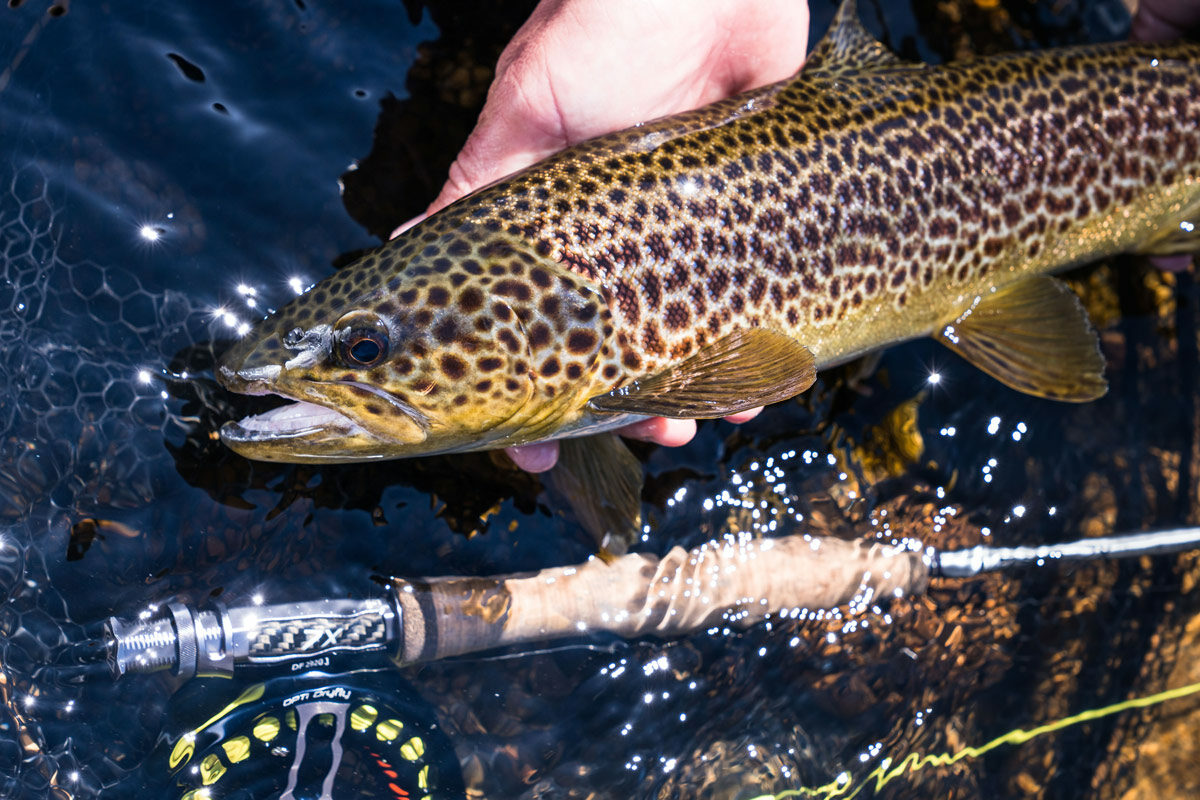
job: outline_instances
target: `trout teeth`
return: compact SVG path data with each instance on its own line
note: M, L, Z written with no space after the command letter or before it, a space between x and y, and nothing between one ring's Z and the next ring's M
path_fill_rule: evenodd
M265 365L259 367L243 369L237 372L237 376L246 381L262 381L266 382L271 381L278 377L283 368L279 365Z

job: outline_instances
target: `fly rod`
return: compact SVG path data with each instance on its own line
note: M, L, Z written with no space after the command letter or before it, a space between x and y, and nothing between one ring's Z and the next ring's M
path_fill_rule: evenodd
M116 675L169 669L183 677L228 675L254 668L294 673L314 669L330 672L353 668L370 654L383 654L400 666L495 649L605 632L626 638L678 636L718 624L751 625L772 614L797 609L830 609L844 605L859 613L886 599L925 592L931 578L965 578L1018 566L1174 553L1200 547L1200 528L1182 528L1031 547L977 546L948 552L926 547L802 535L740 541L718 540L687 550L677 546L663 556L628 554L608 562L594 558L580 565L490 577L391 578L376 596L360 599L323 599L268 605L211 605L198 609L176 601L135 620L108 619L102 653Z

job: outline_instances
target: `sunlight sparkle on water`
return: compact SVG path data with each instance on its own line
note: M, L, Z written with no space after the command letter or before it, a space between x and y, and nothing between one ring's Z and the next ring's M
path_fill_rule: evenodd
M983 479L985 483L991 483L993 479L992 470L997 467L998 461L994 458L989 458L987 464L980 469L983 475Z

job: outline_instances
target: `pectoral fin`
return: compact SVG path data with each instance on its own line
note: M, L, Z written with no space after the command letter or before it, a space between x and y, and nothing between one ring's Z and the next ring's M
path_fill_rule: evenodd
M615 434L605 433L592 436L559 440L559 461L547 475L547 480L553 490L568 501L580 524L596 541L602 557L624 554L640 533L641 490L643 479L643 469L641 464Z
M814 382L816 373L814 357L806 347L784 334L771 330L755 328L735 332L662 372L591 400L591 405L597 410L679 418L716 418L787 399L807 389Z
M1012 388L1032 395L1070 402L1085 402L1103 396L1108 388L1103 375L1104 363L1098 339L1077 297L1065 284L1048 276L1025 279L982 297L971 309L945 324L935 337L976 366Z

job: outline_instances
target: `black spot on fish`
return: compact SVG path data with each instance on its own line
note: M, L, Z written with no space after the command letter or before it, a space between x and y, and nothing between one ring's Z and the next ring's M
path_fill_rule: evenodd
M539 322L530 328L528 337L531 347L538 349L545 347L550 343L551 335L551 331L548 325L543 322Z
M440 360L440 366L442 371L445 375L453 380L460 379L465 374L467 366L463 360L452 354L444 354Z
M581 322L588 322L595 318L598 311L597 306L593 303L587 303L574 309L572 315L575 319Z
M512 279L505 279L507 280L498 281L493 288L494 293L504 296L512 297L522 302L528 302L532 297L532 292L529 286L525 282Z
M669 330L676 331L683 329L690 323L691 319L690 312L685 303L680 301L674 301L666 305L664 309L664 321L666 326Z
M457 304L460 310L466 313L473 313L481 308L484 300L482 292L478 288L472 287L465 289L459 294Z
M595 347L597 339L592 331L576 329L571 331L567 338L567 348L569 352L576 354L585 354L590 352Z
M445 344L454 341L457 337L459 332L456 320L452 317L447 317L442 320L434 327L433 332L434 337L441 343Z

